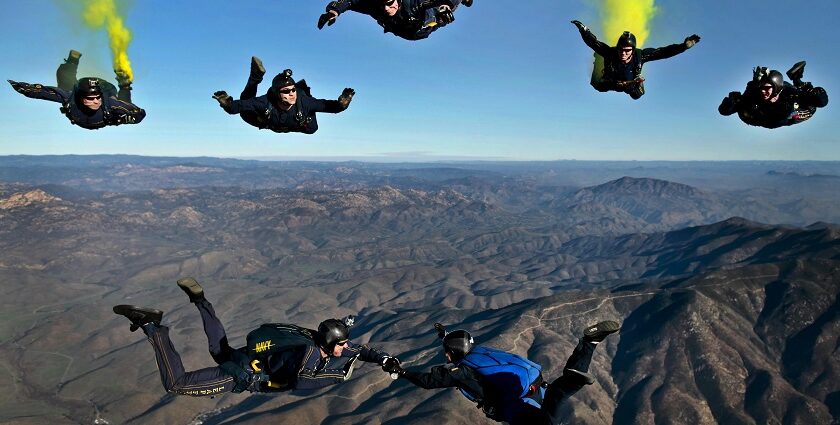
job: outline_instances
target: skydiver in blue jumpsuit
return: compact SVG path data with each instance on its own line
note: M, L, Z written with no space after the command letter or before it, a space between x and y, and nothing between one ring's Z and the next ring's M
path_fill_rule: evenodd
M169 337L169 328L160 324L164 312L155 309L118 304L113 310L117 314L127 317L131 322L131 332L141 328L154 349L163 386L168 393L192 396L211 396L228 392L240 393L244 391L272 393L293 390L311 390L340 383L350 378L357 360L384 365L399 362L386 353L365 345L358 345L349 341L349 329L353 320L327 319L314 330L283 324L265 324L250 333L246 347L234 349L229 345L224 328L198 282L191 278L184 278L176 282L198 309L208 341L210 354L218 366L185 372L183 364Z
M619 330L619 323L612 321L603 321L587 328L564 368L562 375L548 385L543 379L540 366L520 356L484 346L476 345L468 332L464 330L446 332L441 324L435 325L442 340L446 359L451 365L433 367L428 373L403 369L396 358L382 365L384 370L406 379L414 385L427 389L456 387L470 400L476 403L491 420L518 425L556 425L560 423L559 419L561 404L584 386L594 383L594 378L588 371L596 345L609 335Z
M27 97L57 102L62 105L60 110L73 124L86 129L94 130L109 126L140 123L146 115L145 111L131 102L131 81L125 73L119 70L115 71L119 87L119 91L110 83L102 79L93 77L76 78L81 53L71 49L68 59L57 68L57 87L19 82L8 80L13 89Z
M317 28L321 29L326 25L330 26L334 24L339 15L349 10L370 16L376 20L386 33L391 33L403 39L414 41L427 38L432 32L454 21L454 10L461 4L467 7L472 6L473 0L337 0L328 4L325 12L319 19Z

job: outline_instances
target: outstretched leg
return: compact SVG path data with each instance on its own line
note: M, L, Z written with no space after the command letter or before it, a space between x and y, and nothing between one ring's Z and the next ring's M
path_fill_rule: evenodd
M235 385L233 378L227 374L219 367L212 367L189 372L185 371L180 356L175 349L168 334L168 327L159 325L163 313L157 310L126 305L114 306L114 313L127 317L132 323L131 331L141 328L146 335L154 350L163 386L167 392L176 394L194 396L210 396L231 391Z
M555 380L548 386L542 406L542 410L547 416L550 424L559 424L560 409L564 401L573 395L584 386L594 383L594 378L588 372L589 368L596 345L609 335L619 330L619 323L612 321L603 321L586 329L583 336L569 358L564 368L563 375Z
M191 302L195 304L199 311L202 321L204 330L208 340L208 348L212 357L218 365L230 360L234 350L229 345L224 327L220 320L217 316L212 305L204 296L203 289L194 278L188 277L177 281L178 286L187 293Z
M81 54L79 51L71 50L65 62L59 66L56 72L57 82L57 87L63 90L72 91L77 81L77 71Z
M262 82L264 75L266 71L261 60L254 55L251 60L251 64L249 77L245 87L240 95L240 100L245 100L253 98L257 96L258 85ZM263 128L265 125L259 113L253 111L241 112L240 116L246 123L259 128Z
M261 60L255 56L252 56L251 62L250 73L245 87L240 95L240 100L245 100L253 98L257 96L258 85L262 82L264 75L266 71Z

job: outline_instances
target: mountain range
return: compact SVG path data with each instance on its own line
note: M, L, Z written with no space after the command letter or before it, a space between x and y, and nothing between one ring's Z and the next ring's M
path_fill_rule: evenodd
M472 331L478 342L525 355L543 365L546 378L556 378L585 326L604 319L622 322L622 331L599 345L591 370L598 381L577 393L563 409L565 422L591 424L710 423L840 423L840 304L840 226L840 188L820 183L803 189L801 180L834 173L839 166L832 163L669 164L665 163L498 163L396 164L267 162L204 158L90 157L0 157L0 280L3 290L0 330L0 381L13 390L0 397L0 423L254 423L291 418L299 423L445 424L492 423L454 390L421 390L370 365L361 367L349 382L312 393L228 394L211 399L170 396L163 391L150 345L110 308L122 302L159 308L188 369L212 366L197 312L173 282L188 274L202 282L234 345L261 322L287 322L312 327L325 318L359 315L352 337L399 356L406 367L428 368L444 361L431 324L438 322Z

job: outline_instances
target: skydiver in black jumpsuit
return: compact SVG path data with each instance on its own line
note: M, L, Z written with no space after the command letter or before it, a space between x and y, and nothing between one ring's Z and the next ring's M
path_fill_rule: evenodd
M318 28L322 29L325 25L331 25L335 22L339 15L349 10L370 16L376 20L386 33L391 33L403 39L414 41L427 38L432 32L454 21L454 11L461 3L466 7L472 6L473 0L337 0L328 4L325 12L318 21Z
M256 127L280 133L298 132L308 134L314 134L318 128L316 112L339 113L348 108L356 92L350 88L345 88L337 100L318 99L311 96L310 91L304 80L297 82L292 78L292 71L288 69L276 76L272 81L272 85L266 95L254 97L259 83L265 71L260 60L253 56L249 80L239 100L235 100L224 91L216 91L213 96L224 110L230 114L240 114L245 121Z
M616 47L611 47L598 40L594 34L584 24L576 20L571 22L579 29L582 39L592 50L603 58L604 62L602 75L593 75L591 85L600 92L615 91L626 93L636 100L642 97L645 93L642 74L642 67L647 62L669 58L684 52L700 41L700 37L695 34L686 38L683 43L669 45L664 47L639 49L636 44L636 37L626 30L619 38Z
M436 324L447 361L452 365L435 366L428 372L405 370L396 359L383 364L383 369L406 379L416 386L426 389L445 388L457 388L469 399L478 404L487 417L496 421L519 425L559 425L560 409L564 402L586 385L594 383L595 379L588 371L596 345L609 335L619 330L619 323L612 321L603 321L587 328L568 360L561 376L550 383L544 381L537 364L519 356L499 350L474 344L469 332L462 330L446 332L440 324ZM522 381L519 375L529 369L527 388L521 388ZM530 376L538 374L534 380L530 382ZM521 390L528 391L523 396Z
M211 396L227 392L279 392L293 390L310 390L337 384L350 378L356 359L381 365L399 361L387 354L365 345L357 345L349 341L349 325L346 320L328 319L320 324L317 331L291 325L269 324L262 326L256 331L279 326L290 331L282 341L272 337L261 344L234 349L229 345L223 325L216 315L212 305L204 296L202 287L192 278L178 279L178 285L196 306L201 316L211 356L218 365L193 371L185 371L183 364L169 337L169 328L160 324L163 312L154 309L124 305L115 306L113 311L131 320L131 332L141 328L154 349L163 386L168 393L192 396Z
M81 53L72 49L67 60L58 67L56 74L57 80L57 87L19 82L8 80L13 89L27 97L62 103L60 110L73 124L86 129L94 130L109 126L140 123L146 115L145 111L131 102L131 81L126 73L118 70L115 71L119 87L119 91L110 83L102 79L93 77L85 77L78 80L76 76Z
M794 65L787 73L793 84L784 81L782 74L776 70L768 70L764 67L758 67L754 69L753 79L748 83L744 92L731 92L722 102L718 109L721 115L727 116L737 113L740 119L747 124L771 129L798 124L811 118L818 108L826 107L828 100L827 92L821 87L815 87L809 82L803 82L805 61Z

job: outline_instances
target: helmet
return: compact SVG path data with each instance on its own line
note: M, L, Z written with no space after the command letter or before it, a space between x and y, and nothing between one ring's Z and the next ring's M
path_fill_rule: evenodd
M291 78L293 73L291 69L287 69L273 78L271 88L275 92L283 87L294 85L295 83L294 79Z
M345 322L338 319L328 319L319 324L316 336L316 343L330 355L338 343L349 339L349 330Z
M636 48L637 44L635 35L628 31L624 31L622 35L619 37L616 47L624 47L628 46Z
M463 359L473 348L474 341L469 332L462 330L454 330L456 331L448 332L443 338L443 344L445 352L449 354L452 362L456 363Z
M93 77L85 77L78 80L74 88L74 93L76 100L78 100L85 96L98 95L102 96L103 92L102 91L101 83L100 79Z
M773 86L773 95L779 94L784 86L784 79L782 74L777 70L770 70L760 81L760 85L769 84Z

